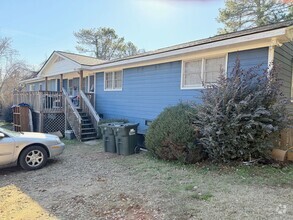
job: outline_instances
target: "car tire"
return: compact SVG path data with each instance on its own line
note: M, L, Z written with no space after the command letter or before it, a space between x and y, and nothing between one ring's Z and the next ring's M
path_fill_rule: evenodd
M28 170L34 170L42 168L46 164L48 159L48 155L46 151L43 147L36 145L32 145L23 150L23 151L20 155L19 160L19 164L23 169Z

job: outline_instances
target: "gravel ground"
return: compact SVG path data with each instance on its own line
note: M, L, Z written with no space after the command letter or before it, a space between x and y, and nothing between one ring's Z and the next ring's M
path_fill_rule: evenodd
M131 220L150 219L286 219L292 219L293 213L293 184L290 184L290 180L284 184L268 184L260 176L250 177L227 172L220 173L199 168L154 160L143 153L126 157L102 152L101 142L93 146L82 143L66 141L67 147L64 153L57 158L48 162L47 166L40 170L27 172L17 168L0 169L0 187L13 184L18 187L52 215L60 219L127 219ZM288 175L283 172L284 178Z

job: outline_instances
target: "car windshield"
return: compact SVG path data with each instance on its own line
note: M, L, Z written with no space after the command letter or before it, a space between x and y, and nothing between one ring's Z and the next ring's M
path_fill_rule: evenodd
M13 131L0 127L0 132L4 133L10 136L20 136L21 134L22 133Z

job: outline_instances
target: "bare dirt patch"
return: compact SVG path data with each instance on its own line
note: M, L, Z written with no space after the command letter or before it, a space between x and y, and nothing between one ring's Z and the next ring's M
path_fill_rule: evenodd
M19 168L0 169L0 187L13 184L18 187L52 215L60 219L134 219L140 220L159 219L289 219L293 216L293 189L292 178L293 166L279 171L258 167L254 170L247 168L222 168L210 166L187 166L155 160L143 153L126 157L102 152L101 142L97 145L88 145L72 141L66 141L67 147L63 155L49 162L47 166L40 170L29 172L24 171Z

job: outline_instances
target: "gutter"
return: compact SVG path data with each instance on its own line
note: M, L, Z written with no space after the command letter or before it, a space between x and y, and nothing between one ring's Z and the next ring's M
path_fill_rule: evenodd
M130 65L134 65L140 63L144 63L150 61L158 60L175 57L179 55L182 55L190 53L198 52L210 49L222 48L242 43L248 43L254 41L268 39L281 37L286 36L286 32L288 28L283 28L264 32L254 34L242 36L234 38L207 43L203 43L198 45L182 48L165 51L155 54L147 54L143 56L131 58L123 60L112 61L100 64L94 66L86 65L81 66L83 70L94 71L99 71L108 68L116 68L125 66ZM290 33L291 35L291 30Z

